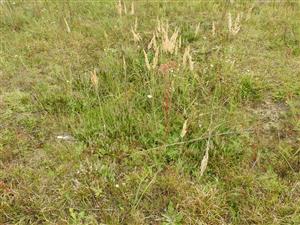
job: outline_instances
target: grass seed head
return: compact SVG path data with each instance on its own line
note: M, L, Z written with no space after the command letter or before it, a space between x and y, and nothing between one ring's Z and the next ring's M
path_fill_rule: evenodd
M189 53L188 60L189 58L189 67L190 71L193 71L194 69L194 63L192 59L192 57Z
M131 7L131 9L130 14L133 15L135 14L134 2L132 2Z
M206 148L206 151L204 156L201 162L200 172L200 176L204 176L203 175L206 170L208 162L209 156L209 148Z
M242 16L239 12L233 24L232 17L232 16L230 12L228 14L228 27L229 33L233 35L234 36L240 31L241 25L241 18Z
M117 6L116 5L118 14L120 17L122 14L122 5L121 0L119 0Z
M188 57L190 49L190 46L187 46L185 49L183 56L183 60L182 64L183 62L183 67L186 67L188 62Z
M150 72L151 68L147 54L143 48L143 50L145 61L146 67Z
M150 42L149 43L147 48L148 48L149 51L152 47L155 49L157 48L156 37L154 33L153 36Z
M216 34L216 28L214 20L212 23L212 36L215 36Z
M91 75L90 79L92 84L95 89L99 88L98 87L98 82L99 84L98 78L96 73L96 69L93 69L95 70L91 72Z
M182 139L186 134L187 132L187 126L188 128L187 124L188 120L185 120L183 125L182 130L180 135Z
M136 33L138 26L138 21L137 17L135 19L134 30Z
M156 48L155 53L155 55L152 62L152 68L155 69L156 69L156 68L158 64L159 52L159 48Z
M200 27L200 23L198 23L195 30L195 37L198 35Z
M228 14L228 28L229 32L232 32L232 17L230 11Z
M125 2L123 2L124 14L127 15L127 8Z
M141 41L141 37L139 33L135 33L137 32L132 28L131 27L131 31L133 35L134 42L136 43L140 41Z

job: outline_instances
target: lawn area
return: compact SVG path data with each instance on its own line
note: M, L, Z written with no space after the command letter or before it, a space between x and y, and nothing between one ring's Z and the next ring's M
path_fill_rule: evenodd
M0 0L0 224L71 224L188 225L244 225L249 224L272 225L300 225L300 2L291 0L274 1L214 0L179 1L159 0L120 1L106 0L77 1L73 0Z

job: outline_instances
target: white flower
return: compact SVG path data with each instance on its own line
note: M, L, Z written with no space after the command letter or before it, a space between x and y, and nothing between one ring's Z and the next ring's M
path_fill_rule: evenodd
M154 97L153 96L149 94L149 95L146 96L150 99Z

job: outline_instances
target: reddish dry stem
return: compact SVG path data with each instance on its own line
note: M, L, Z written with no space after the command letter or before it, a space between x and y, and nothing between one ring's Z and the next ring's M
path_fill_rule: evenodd
M164 100L163 104L164 112L165 133L166 137L168 136L170 128L169 117L170 117L171 101L171 90L169 76L168 74L165 74L164 91Z

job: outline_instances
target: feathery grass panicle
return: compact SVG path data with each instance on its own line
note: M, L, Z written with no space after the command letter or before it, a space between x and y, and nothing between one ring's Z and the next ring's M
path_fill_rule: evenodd
M179 49L178 45L179 47L178 41L175 45L174 55L177 56L178 54Z
M256 4L255 1L248 10L247 13L245 21L246 20L247 21L251 18L252 12Z
M180 35L179 37L178 46L179 50L182 46L182 39Z
M215 36L216 34L216 28L214 20L212 23L212 36Z
M123 10L125 15L127 15L127 9L125 1L123 1Z
M183 125L180 136L182 138L184 138L187 132L188 125L187 127L188 120L186 119L183 124Z
M209 157L209 153L211 142L211 134L209 131L209 136L207 141L206 144L205 154L201 162L200 172L200 176L203 176L208 164Z
M200 172L200 176L203 176L204 172L205 172L207 167L209 156L209 152L207 148L205 151L205 154L201 162Z
M200 29L200 23L198 23L195 29L194 37L195 35L195 38L198 34Z
M184 68L185 66L186 68L189 58L190 46L187 46L184 51L182 64Z
M229 11L228 16L228 27L229 33L233 35L233 36L237 35L241 28L241 13L238 13L237 17L235 19L233 24L233 22L231 13Z
M119 0L116 6L119 17L120 16L122 15L122 4L121 0Z
M91 76L90 79L92 84L95 89L99 88L98 87L98 82L99 84L98 78L96 73L96 69L95 69L91 72Z
M134 3L132 0L131 7L130 15L134 15L135 14L135 10Z
M165 52L169 52L167 53L173 54L175 49L178 35L179 32L177 28L175 30L171 37L169 39L168 32L168 24L165 29L164 27L162 30L162 50Z
M159 52L159 48L158 46L155 50L155 55L152 62L152 68L155 69L156 69L158 65Z
M232 32L232 28L233 30L232 25L232 16L230 11L228 14L228 28L229 32Z
M148 48L149 51L151 48L154 48L154 50L157 48L156 37L154 33L153 36L150 42L149 43L147 48Z
M148 56L144 49L143 48L143 52L145 61L146 67L148 70L149 72L151 69L151 67L149 61Z
M182 63L183 67L186 68L188 63L190 71L193 71L194 69L194 63L192 59L192 57L190 51L190 46L187 46L185 49L183 56Z
M189 67L190 71L193 71L194 69L194 62L193 62L191 54L188 55L189 63Z
M137 42L141 41L141 37L139 33L135 33L137 32L132 28L131 27L131 32L133 35L133 39L136 44Z

